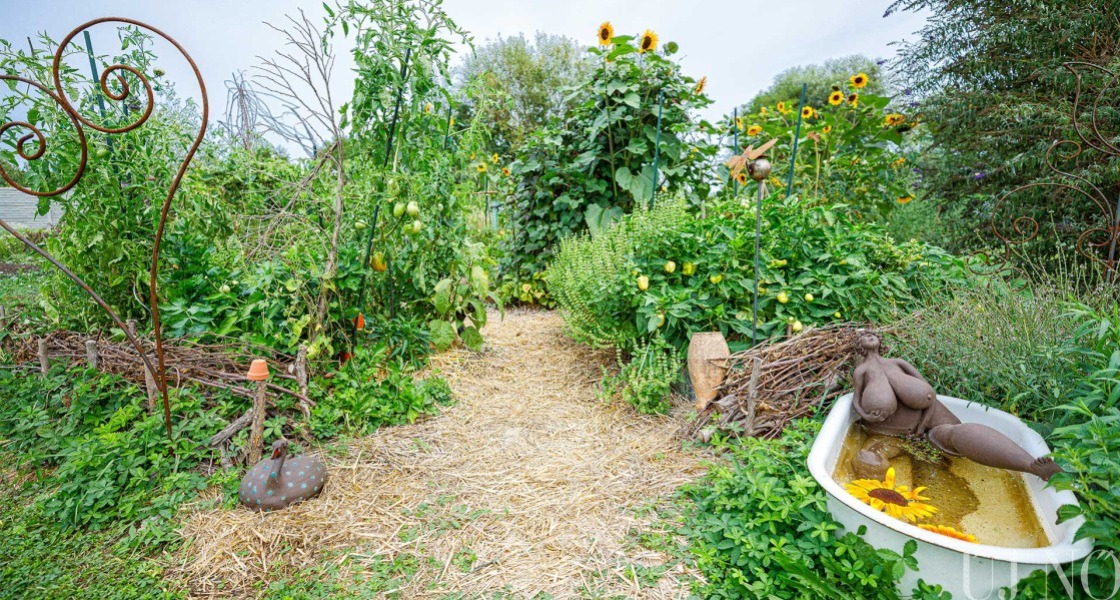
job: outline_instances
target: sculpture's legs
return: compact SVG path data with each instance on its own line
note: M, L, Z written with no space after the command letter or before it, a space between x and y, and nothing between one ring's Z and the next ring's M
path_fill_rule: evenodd
M934 445L951 454L959 455L981 464L992 467L1030 473L1047 480L1056 473L1061 472L1061 468L1049 457L1034 458L1014 442L1003 434L989 427L973 423L940 425L929 430L929 439Z
M889 461L903 452L901 440L896 437L871 435L857 454L852 459L853 472L860 478L883 480L890 465Z

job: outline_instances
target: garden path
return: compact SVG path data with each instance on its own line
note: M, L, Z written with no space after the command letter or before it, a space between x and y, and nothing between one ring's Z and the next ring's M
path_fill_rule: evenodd
M258 596L263 581L297 585L302 578L329 581L348 596L359 589L404 598L684 598L692 575L668 553L660 535L642 537L675 490L704 473L699 452L685 449L676 434L680 418L639 416L628 406L600 401L596 394L603 367L613 362L613 354L591 351L565 336L561 317L554 312L512 311L500 320L496 314L484 331L488 348L481 354L455 350L433 357L433 367L449 380L458 403L434 417L413 425L385 428L348 446L339 456L327 456L331 476L321 498L263 517L243 510L195 509L187 517L182 533L193 542L179 553L177 570L195 597Z

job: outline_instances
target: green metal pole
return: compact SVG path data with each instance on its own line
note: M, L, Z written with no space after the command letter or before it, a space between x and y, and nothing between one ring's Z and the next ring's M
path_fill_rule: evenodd
M738 110L736 106L733 112L733 119L732 123L733 131L733 156L739 154L739 147L738 134L739 130L738 121ZM732 181L734 196L737 196L738 190L738 181L734 177Z
M663 106L664 92L662 89L659 94L658 114L656 140L654 162L654 169L650 205L651 210L654 205L659 179L659 159L660 139L662 120L662 112Z
M752 328L752 347L758 344L757 336L758 322L759 288L760 259L761 215L761 208L765 192L765 182L762 180L758 180L758 197L756 209L756 226L753 289Z
M787 183L787 189L786 198L792 193L793 185L794 171L799 141L803 110L806 100L807 84L803 84L798 112L798 119L795 130L795 136L792 151L790 168Z

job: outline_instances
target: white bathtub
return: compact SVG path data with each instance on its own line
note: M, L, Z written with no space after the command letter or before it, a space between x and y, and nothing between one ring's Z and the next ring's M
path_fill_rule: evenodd
M833 516L847 531L857 531L860 526L868 527L864 539L877 548L888 548L900 553L908 539L916 539L919 572L908 571L899 584L900 592L908 596L919 579L941 586L957 600L996 598L1000 588L1013 585L1034 571L1051 569L1058 565L1082 559L1092 551L1091 540L1074 541L1074 535L1083 522L1082 517L1057 525L1057 510L1063 504L1078 504L1073 492L1046 488L1042 480L1032 475L1025 477L1036 512L1040 515L1052 545L1040 548L1011 548L965 542L924 530L875 510L850 495L832 476L845 437L855 417L851 407L852 395L848 394L838 399L827 417L808 457L808 466L813 476L827 493L828 506ZM964 422L982 423L1005 434L1034 456L1043 456L1050 451L1043 438L1009 413L964 400L939 396L940 401Z

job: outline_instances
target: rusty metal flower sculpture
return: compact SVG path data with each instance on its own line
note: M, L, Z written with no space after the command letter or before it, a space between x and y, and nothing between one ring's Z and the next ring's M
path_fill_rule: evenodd
M136 20L114 17L106 17L87 22L74 29L59 42L52 65L53 89L30 79L9 75L0 75L0 80L25 84L36 89L54 101L68 117L76 132L80 149L80 158L77 169L68 183L50 191L31 190L17 183L0 163L0 175L8 184L25 193L39 197L57 196L75 188L85 172L88 159L88 146L84 127L107 134L120 134L139 128L148 120L154 109L153 87L143 73L131 66L120 64L108 66L100 75L100 89L105 96L116 102L126 102L134 92L120 72L130 73L142 83L146 102L139 117L130 124L117 128L104 127L90 121L77 111L62 84L60 68L64 51L78 34L93 26L104 23L117 23L141 27L157 34L175 47L188 62L198 82L202 100L201 127L174 177L162 206L151 258L149 297L155 343L156 365L152 364L139 341L105 301L79 277L54 257L2 220L0 226L49 262L77 284L110 316L139 354L145 368L152 376L161 392L166 433L171 440L171 417L165 370L165 363L157 297L157 278L161 243L165 230L170 206L186 171L205 135L209 111L205 85L197 65L181 45L161 30ZM47 138L40 129L27 121L11 121L0 126L0 136L12 129L28 131L17 140L16 153L28 162L40 159L47 150ZM121 91L113 92L109 86L109 76L115 76ZM29 152L27 144L34 139L35 149Z

